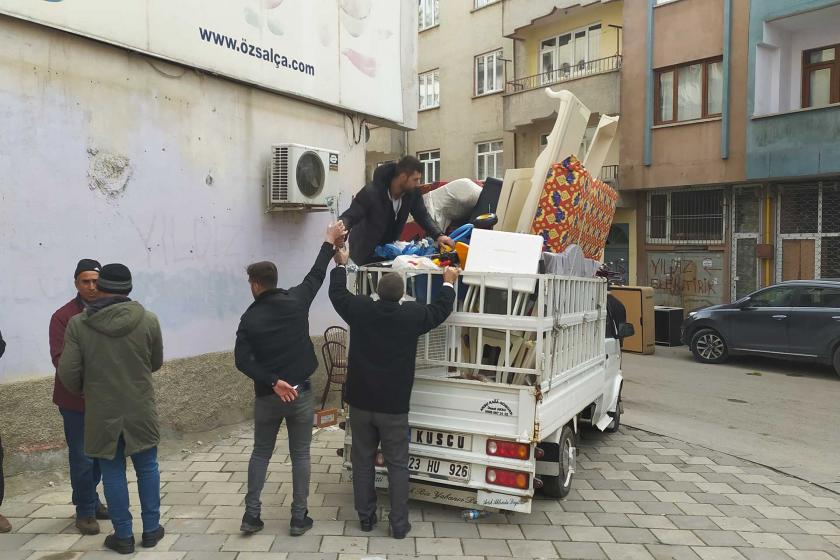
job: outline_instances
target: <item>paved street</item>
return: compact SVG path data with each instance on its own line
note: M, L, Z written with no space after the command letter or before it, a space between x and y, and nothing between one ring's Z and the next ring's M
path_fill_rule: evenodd
M739 456L827 486L840 492L840 441L837 434L840 397L840 379L830 367L750 357L739 357L724 365L705 365L696 363L686 346L673 348L657 346L655 356L624 354L623 365L625 377L625 423Z
M316 521L315 528L302 538L287 537L291 478L285 440L278 445L263 498L266 530L252 537L239 536L239 527L251 440L249 425L241 425L207 443L196 444L161 461L164 523L168 534L154 551L138 552L133 558L169 560L219 560L395 558L598 558L614 560L688 559L819 560L840 559L840 495L730 456L629 428L614 436L587 431L581 450L575 489L565 501L538 500L532 514L496 514L476 522L463 522L460 510L413 502L413 532L403 541L390 539L382 523L373 534L360 533L353 508L350 484L340 482L341 459L333 451L342 444L343 431L332 429L319 431L314 436L312 493L309 513ZM15 526L15 533L0 536L0 559L88 560L119 557L101 548L103 536L80 537L72 528L69 485L63 485L9 498L2 508ZM135 515L135 532L139 533L139 516Z

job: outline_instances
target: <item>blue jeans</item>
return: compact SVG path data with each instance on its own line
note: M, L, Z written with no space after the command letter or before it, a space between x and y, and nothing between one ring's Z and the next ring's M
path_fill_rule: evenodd
M125 443L121 436L113 459L100 459L100 463L105 495L115 533L118 538L128 538L133 536L132 516L129 510L129 499L126 472ZM144 533L155 531L160 527L160 477L157 459L157 446L135 454L131 458L137 477L138 490L141 508L141 515Z
M84 413L58 408L63 418L64 431L68 449L70 476L72 491L72 502L76 508L76 518L87 518L94 517L97 508L101 502L96 490L101 478L99 461L86 456L84 450Z

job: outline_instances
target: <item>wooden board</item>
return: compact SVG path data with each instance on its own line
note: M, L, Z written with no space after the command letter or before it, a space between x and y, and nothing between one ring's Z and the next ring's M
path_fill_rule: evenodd
M814 279L815 275L815 240L811 239L785 239L782 243L782 280L805 280Z

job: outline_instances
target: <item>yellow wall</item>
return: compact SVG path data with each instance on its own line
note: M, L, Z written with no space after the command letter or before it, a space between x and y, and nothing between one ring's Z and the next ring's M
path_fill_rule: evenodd
M637 232L636 213L635 209L629 208L618 208L613 219L613 223L629 223L629 280L629 285L637 286Z
M527 75L534 75L539 73L539 48L542 40L576 29L598 23L602 26L601 32L600 59L616 54L617 33L624 31L608 27L611 24L621 26L623 20L622 16L623 2L618 1L600 5L566 9L567 14L559 11L550 17L548 22L531 26L518 32L517 36L524 39L524 47L527 53Z

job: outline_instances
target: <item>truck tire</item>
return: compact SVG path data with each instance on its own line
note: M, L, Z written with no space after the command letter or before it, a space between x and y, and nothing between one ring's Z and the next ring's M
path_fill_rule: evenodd
M725 362L728 357L728 350L726 342L718 332L709 328L701 328L691 337L690 344L690 349L697 361L703 363L716 364Z
M558 461L560 468L560 476L543 476L543 490L546 495L552 498L562 498L566 497L571 489L573 475L570 471L570 463L571 451L575 445L575 435L570 425L566 425L562 430L559 440L559 456Z

